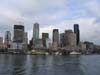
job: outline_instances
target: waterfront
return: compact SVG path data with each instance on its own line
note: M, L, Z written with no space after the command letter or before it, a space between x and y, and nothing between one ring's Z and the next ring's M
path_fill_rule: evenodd
M70 56L58 56L50 55L46 56L42 55L16 55L4 54L0 54L0 75L45 75L43 74L48 75L99 75L100 73L100 55L88 55L74 56L76 55Z

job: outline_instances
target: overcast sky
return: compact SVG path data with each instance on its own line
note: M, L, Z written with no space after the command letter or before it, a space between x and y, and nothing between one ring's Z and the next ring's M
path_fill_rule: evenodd
M96 44L100 44L100 0L0 0L0 36L3 36L4 38L5 31L10 30L13 34L13 25L16 24L21 24L25 25L25 30L26 32L27 30L29 39L33 38L32 37L33 25L36 21L37 22L40 24L40 32L49 32L51 37L52 33L52 29L54 28L58 28L60 31L60 33L64 32L65 29L73 29L73 24L78 23L80 25L81 41L85 41L86 40L94 42Z

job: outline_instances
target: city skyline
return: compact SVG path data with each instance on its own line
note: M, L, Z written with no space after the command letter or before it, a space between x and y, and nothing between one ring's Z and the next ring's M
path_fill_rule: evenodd
M67 29L71 29L73 28L73 24L79 24L80 26L80 32L81 40L84 41L91 41L95 43L96 44L100 44L100 37L99 35L100 31L99 27L100 29L99 23L100 25L99 18L99 13L100 13L99 9L100 5L99 6L100 1L98 0L79 0L75 1L71 0L70 1L62 0L58 0L57 2L50 0L43 0L45 1L37 0L20 0L22 1L16 0L6 0L6 2L3 0L1 0L0 3L0 11L1 9L0 16L1 14L0 21L0 35L4 37L5 31L6 31L10 30L12 33L13 35L13 25L16 24L21 24L25 26L25 31L28 32L28 36L29 40L30 40L33 34L31 33L33 32L32 28L34 23L37 22L40 24L40 34L44 32L50 33L50 38L52 33L51 33L53 29L59 29L61 34L63 31ZM87 34L88 32L88 36Z
M76 32L74 32L74 25L78 25L80 29L80 25L79 24L73 24L73 27L69 29L66 29L62 31L59 29L58 28L55 28L55 29L51 29L51 32L42 32L40 31L42 29L39 27L39 34L38 34L39 36L38 36L38 39L42 39L42 35L43 33L48 33L49 34L49 38L52 40L53 43L53 30L57 29L56 30L61 31L59 32L59 37L60 37L60 34L63 34L66 30L70 30L73 31L74 33ZM88 41L88 42L93 42L94 44L96 44L96 45L100 45L100 44L97 44L95 42L92 41L90 41L86 39L86 40L82 40L80 35L82 34L80 33L81 30L79 32L79 39L82 42ZM15 33L12 31L10 30L5 31L4 35L5 35L5 34L7 31L11 32L11 34L12 36L11 36L11 39L13 42L14 34L12 34L12 33ZM33 37L33 34L32 37L28 36L28 43L30 40L32 40ZM0 36L0 37L3 37L3 42L5 42L5 36ZM32 34L34 33L34 25L35 23L32 26L33 26L33 29L32 30L33 30ZM21 24L14 24L20 26ZM25 27L25 25L21 25ZM27 32L26 30L25 32ZM29 35L27 34L27 35ZM14 25L13 25L14 26ZM39 25L40 26L40 25ZM13 29L14 30L14 29Z

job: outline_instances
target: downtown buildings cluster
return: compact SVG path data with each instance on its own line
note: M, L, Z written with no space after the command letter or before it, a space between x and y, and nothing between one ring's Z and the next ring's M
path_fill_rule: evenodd
M6 31L5 34L5 39L3 43L3 39L4 38L0 37L0 50L7 50L9 52L26 52L30 50L50 50L54 51L63 50L70 51L68 50L73 51L73 50L76 51L80 51L85 52L87 50L93 51L95 47L98 47L99 49L99 46L95 46L93 43L89 42L81 42L80 39L80 33L79 24L74 24L73 29L74 27L74 30L68 29L70 30L65 30L64 33L60 33L59 30L60 29L53 29L52 33L52 37L50 40L49 35L49 33L42 33L42 38L39 37L40 33L39 34L40 30L38 22L37 24L36 22L33 26L33 34L32 38L29 42L28 44L28 34L29 33L25 32L25 28L24 25L14 25L13 30L13 39L10 38L12 38L11 33L10 31Z

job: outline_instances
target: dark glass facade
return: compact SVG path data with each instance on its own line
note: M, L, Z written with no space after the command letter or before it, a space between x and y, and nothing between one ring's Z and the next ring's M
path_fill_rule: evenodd
M74 24L74 33L76 33L76 37L77 45L79 44L80 40L80 35L79 24Z
M49 38L49 34L47 33L42 33L42 42L44 47L46 47L46 39Z
M12 41L19 43L17 42L22 43L24 39L24 26L22 25L14 25L14 40Z
M58 29L54 29L53 32L53 43L57 43L59 47L59 30Z

